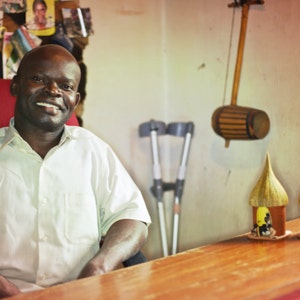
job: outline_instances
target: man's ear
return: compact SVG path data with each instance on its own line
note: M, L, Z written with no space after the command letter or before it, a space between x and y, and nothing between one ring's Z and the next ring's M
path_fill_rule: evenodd
M76 103L74 107L74 111L80 102L81 98L81 95L78 91L76 94Z
M11 83L10 88L10 92L12 96L16 96L17 94L18 85L17 84L17 76L14 76Z

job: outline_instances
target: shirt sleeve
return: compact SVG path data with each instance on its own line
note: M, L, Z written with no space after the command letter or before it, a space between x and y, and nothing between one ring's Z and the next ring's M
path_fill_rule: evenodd
M112 150L108 147L106 157L106 170L104 173L105 178L102 178L99 188L103 190L99 193L103 195L100 200L100 213L101 233L104 236L112 224L119 220L126 219L132 219L141 221L149 225L152 223L142 195L140 191L130 176ZM101 184L105 182L105 186Z

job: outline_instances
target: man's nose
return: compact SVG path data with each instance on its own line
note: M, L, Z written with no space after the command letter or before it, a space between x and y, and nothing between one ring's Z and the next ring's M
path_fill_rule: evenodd
M54 96L58 97L56 96L61 96L61 90L59 86L56 82L50 81L52 82L50 82L45 86L45 90L51 95Z

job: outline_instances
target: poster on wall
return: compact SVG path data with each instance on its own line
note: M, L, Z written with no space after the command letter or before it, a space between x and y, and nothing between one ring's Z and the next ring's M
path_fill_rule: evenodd
M34 35L29 33L24 26L20 26L15 32L4 32L3 37L3 45L2 62L3 78L8 79L12 79L16 73L19 66L21 60L25 53L36 47L40 45L42 41L41 39Z
M13 34L11 37L11 42L13 46L14 50L18 56L19 60L21 60L26 53L41 44L42 40L40 39L36 36L27 31L25 27L24 26L20 26Z
M62 8L63 23L67 34L69 38L82 37L86 37L93 34L93 32L91 16L90 8L75 8L77 9L69 8Z
M16 74L19 64L18 56L14 50L11 42L11 38L13 34L12 32L4 32L3 39L3 53L2 58L3 78L6 79L12 79L15 74L16 76Z
M26 26L28 31L38 36L47 36L55 34L55 0L27 0L26 22Z
M26 11L26 0L0 0L0 5L5 13L22 13Z

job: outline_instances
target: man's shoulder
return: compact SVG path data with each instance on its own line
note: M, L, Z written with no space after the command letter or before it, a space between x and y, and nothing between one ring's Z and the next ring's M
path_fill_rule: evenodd
M2 135L6 133L8 128L9 127L0 127L0 134Z
M9 127L1 127L0 130L0 142L1 144L7 134L8 128Z
M9 127L1 127L0 130L0 150L5 144L9 143L9 142L13 137L13 133L10 131L9 133Z
M74 148L75 147L79 152L79 149L86 154L89 153L93 155L97 155L99 157L109 155L109 156L113 155L114 157L114 152L108 143L89 130L78 126L70 126L66 125L66 135L70 142L69 145Z
M95 134L89 130L82 127L66 125L66 127L68 134L69 135L74 139L78 140L79 141L85 141L85 142L89 141L92 143L106 145L108 144Z

